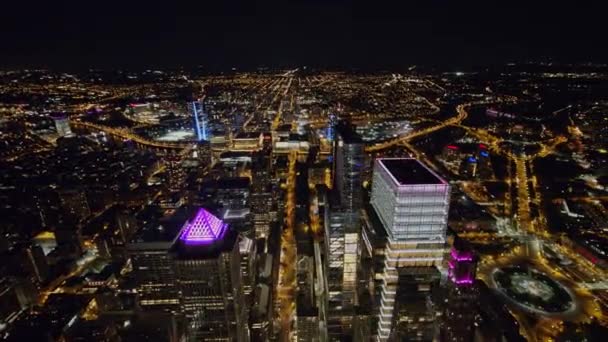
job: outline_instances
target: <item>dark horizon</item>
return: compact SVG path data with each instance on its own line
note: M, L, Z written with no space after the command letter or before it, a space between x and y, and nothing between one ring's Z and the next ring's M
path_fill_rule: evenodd
M606 62L608 57L601 17L603 4L569 6L543 1L527 4L517 1L498 4L478 1L460 2L422 1L394 4L384 1L267 1L255 4L243 1L226 1L215 3L169 4L154 0L146 2L108 2L95 6L79 2L64 1L60 4L34 1L6 4L0 22L4 36L0 64L1 68L22 67L39 67L61 69L109 68L190 67L200 65L212 69L308 66L324 68L400 69L414 64L444 67L466 67L532 60L551 59L562 62Z

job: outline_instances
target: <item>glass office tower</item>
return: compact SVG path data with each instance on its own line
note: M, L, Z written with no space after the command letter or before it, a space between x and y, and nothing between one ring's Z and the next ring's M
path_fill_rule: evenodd
M330 213L329 236L329 265L328 276L330 301L336 309L351 309L355 301L359 235L360 231L360 212L363 202L363 193L362 182L366 165L365 160L364 144L361 138L356 132L354 127L345 122L341 122L336 125L334 146L333 183L333 193Z
M385 259L380 304L378 332L377 339L384 342L391 336L398 317L394 314L396 298L404 297L399 294L412 287L410 274L431 274L442 266L449 205L450 187L448 183L415 159L403 158L385 158L376 160L374 164L371 203L387 234L387 241L384 254ZM429 313L411 312L407 319L410 320L409 327L417 327L420 322L428 321ZM427 288L433 281L425 280L420 284L420 288ZM424 335L429 328L427 323L424 328ZM399 315L404 315L403 309L399 309Z

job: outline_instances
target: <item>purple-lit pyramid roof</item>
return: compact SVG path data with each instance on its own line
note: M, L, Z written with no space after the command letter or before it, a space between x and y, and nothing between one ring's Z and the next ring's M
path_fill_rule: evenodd
M199 245L210 244L221 239L227 230L227 226L228 225L205 209L200 208L194 218L186 223L180 234L180 240L187 245Z

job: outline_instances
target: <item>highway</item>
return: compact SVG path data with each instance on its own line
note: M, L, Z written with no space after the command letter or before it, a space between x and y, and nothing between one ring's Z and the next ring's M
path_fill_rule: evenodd
M188 144L182 143L175 143L161 142L148 139L135 134L128 129L120 128L116 128L75 120L70 119L70 124L72 127L100 131L104 132L109 135L125 140L131 140L136 143L147 147L160 149L173 150L181 150L187 147Z
M375 152L398 145L402 143L407 142L415 138L426 135L451 125L456 125L461 123L468 115L466 108L476 104L484 103L482 102L472 102L470 103L458 105L456 109L457 115L447 120L436 125L425 128L421 130L415 130L405 135L381 143L375 144L365 148L367 153Z

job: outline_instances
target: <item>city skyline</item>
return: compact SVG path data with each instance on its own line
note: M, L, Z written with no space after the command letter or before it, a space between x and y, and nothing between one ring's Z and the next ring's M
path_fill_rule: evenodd
M529 342L602 341L608 333L608 53L604 43L604 3L509 2L294 0L194 2L108 1L99 3L33 1L9 2L0 13L0 239L0 341L91 342L389 342Z

